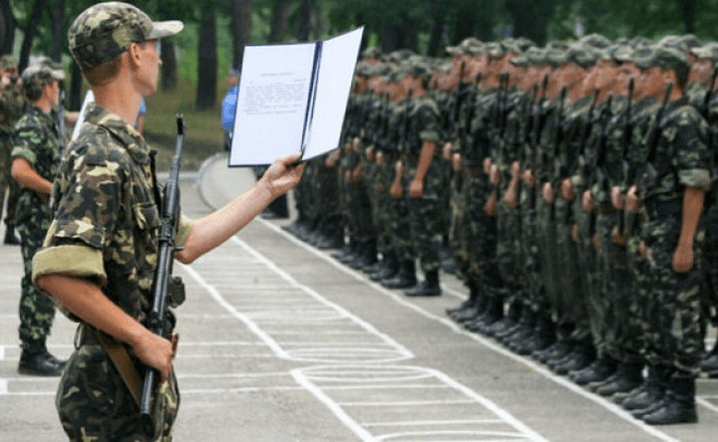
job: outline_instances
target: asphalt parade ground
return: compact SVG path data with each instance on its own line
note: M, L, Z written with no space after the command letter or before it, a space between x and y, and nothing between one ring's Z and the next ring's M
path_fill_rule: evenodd
M279 227L290 222L257 219L223 246L189 266L174 266L187 285L187 302L177 310L180 339L176 368L183 398L174 436L176 441L267 441L272 442L437 441L715 441L718 436L718 380L700 378L697 384L699 424L651 427L637 420L611 402L555 374L529 357L517 356L493 340L464 330L449 319L443 311L466 299L466 291L454 277L442 274L443 296L413 300L383 287L332 259L329 253L307 246ZM19 247L0 246L0 442L58 441L65 440L53 404L58 379L17 375L19 351L17 338L19 287L22 265ZM250 186L254 178L248 169L227 169L221 155L207 162L200 172L182 177L182 210L192 218L200 217ZM75 325L58 313L48 347L56 356L66 358L71 354Z

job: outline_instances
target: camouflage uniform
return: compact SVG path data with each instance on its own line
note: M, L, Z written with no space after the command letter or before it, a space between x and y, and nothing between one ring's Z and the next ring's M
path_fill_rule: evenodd
M93 104L88 108L79 137L68 147L55 180L51 199L54 218L46 236L44 248L37 253L33 265L33 278L60 273L94 282L108 299L133 318L144 323L151 304L151 291L156 268L159 243L161 192L154 172L154 157L142 136L119 117ZM63 428L71 440L149 440L142 428L137 407L106 352L89 333L85 333L63 372L56 398L56 405ZM117 57L134 42L141 42L176 34L182 30L182 22L153 23L149 17L134 6L118 1L91 6L78 16L68 32L69 45L74 58L84 70L99 66ZM174 376L160 388L157 398L166 408L159 440L171 440L171 428L179 403ZM189 221L183 217L174 241L181 248L192 230ZM175 321L168 315L164 329L170 334Z
M672 258L677 246L682 224L682 206L684 186L693 186L707 190L710 185L709 151L707 145L707 124L696 110L681 101L668 107L660 125L660 134L653 163L658 175L654 181L645 172L641 177L641 198L644 203L645 222L642 227L642 236L648 248L648 263L651 279L651 304L649 308L652 329L648 338L657 350L662 363L674 367L679 370L696 374L703 353L701 303L700 296L703 273L701 255L704 237L704 227L699 224L695 236L693 247L695 257L692 269L684 274L676 274L672 268Z
M60 272L95 281L101 285L104 294L127 313L142 322L150 306L152 284L156 268L160 220L158 206L160 191L153 169L154 158L143 138L117 116L94 105L87 110L81 135L70 145L59 170L53 189L52 200L55 217L49 229L43 249L37 253L33 268L33 276ZM86 341L71 357L59 385L56 403L64 429L70 435L86 434L90 437L112 436L117 439L137 437L142 434L138 413L129 392L122 383L105 351L96 342ZM180 246L189 235L190 225L184 218L176 239ZM127 413L108 419L105 413L116 409ZM169 412L168 430L174 416Z
M11 138L15 124L25 112L25 101L19 88L15 85L11 85L0 91L0 220L2 217L6 191L9 188L9 192L5 220L5 225L12 225L15 217L15 209L18 191L16 182L11 179L10 171L11 169L11 153L13 148Z
M418 198L409 197L409 186L415 175L423 142L439 143L439 111L435 102L428 95L415 100L408 116L409 124L407 147L404 157L405 162L404 191L407 198L410 217L412 241L422 269L425 273L438 270L440 263L438 252L442 239L443 229L441 203L439 199L441 195L441 185L443 181L442 170L438 160L440 147L436 147L434 157L424 179L423 195Z
M15 220L16 227L21 237L21 248L24 266L24 275L21 281L20 318L19 337L24 346L29 342L43 340L49 335L55 312L54 302L48 295L35 288L31 281L33 256L40 248L52 218L49 202L49 196L22 186L19 191ZM13 138L15 147L12 152L12 159L21 158L28 161L37 174L49 181L54 179L60 159L62 144L60 140L56 120L35 106L31 106L27 114L18 121Z

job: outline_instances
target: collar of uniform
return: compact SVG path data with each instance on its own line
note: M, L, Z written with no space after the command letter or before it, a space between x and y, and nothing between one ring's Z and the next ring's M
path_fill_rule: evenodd
M102 127L109 131L112 135L119 139L126 148L128 152L137 163L142 165L150 163L150 156L149 147L143 137L130 125L126 123L117 115L104 109L93 103L88 108L85 115L85 121Z

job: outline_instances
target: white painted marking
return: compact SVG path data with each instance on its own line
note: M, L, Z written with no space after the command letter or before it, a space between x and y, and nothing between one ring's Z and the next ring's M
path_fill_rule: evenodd
M504 424L505 422L499 419L478 419L476 420L453 420L431 421L425 421L389 422L367 423L362 423L362 426L373 427L384 427L388 426L391 427L397 426L436 425L449 425L492 424Z
M7 379L0 379L0 395L4 395L8 394L8 383Z
M527 358L515 354L493 342L477 334L466 331L448 318L438 316L425 310L418 305L372 281L362 274L338 262L326 254L308 245L266 220L259 219L263 224L305 250L319 257L337 269L371 286L379 292L391 298L397 303L420 314L427 318L438 322L450 328L455 333L476 341L502 355L529 367L543 376L579 395L598 404L624 420L638 427L643 431L661 440L668 442L678 442L678 440L665 433L634 418L627 412L617 405L602 397L585 390L579 386L566 379L556 375L537 363Z
M392 401L370 402L339 402L338 404L342 406L357 407L376 407L399 406L423 406L444 405L467 404L475 404L475 401L471 400L430 400L428 401Z
M0 361L5 360L5 347L4 345L0 345Z
M718 406L707 400L705 399L710 397L706 396L701 396L696 398L696 402L700 405L710 410L715 413L718 413ZM718 398L718 397L714 397L711 398Z

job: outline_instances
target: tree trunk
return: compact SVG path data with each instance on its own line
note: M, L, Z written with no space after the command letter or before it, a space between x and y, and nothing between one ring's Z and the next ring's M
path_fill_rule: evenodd
M11 53L14 45L15 29L16 25L11 6L10 5L9 0L0 0L0 54L6 54Z
M551 15L553 11L554 1L541 1L537 2L530 0L507 0L506 5L507 9L513 20L513 37L525 37L530 39L540 46L546 44L547 34L547 27L548 19Z
M217 43L216 20L215 8L212 2L208 2L202 9L201 14L199 37L198 58L198 80L195 103L198 110L205 110L213 107L216 103L217 87Z
M19 64L19 69L21 72L27 67L37 26L41 18L47 2L47 0L35 0L31 14L28 22L24 29L24 37L21 49Z
M284 41L287 37L289 28L289 17L291 10L290 0L276 0L272 12L270 32L268 39L268 42L272 43Z
M56 0L52 13L52 32L53 37L51 57L55 62L61 62L63 51L63 45L65 42L65 37L63 36L62 27L64 16L64 0Z
M691 34L695 33L695 22L696 0L678 0L681 11L682 18L686 28L686 33Z
M252 24L253 4L252 0L234 0L232 7L232 21L231 21L233 40L233 67L237 68L241 68L243 57L244 47L251 42L252 30Z
M408 26L402 26L384 23L382 23L380 30L380 44L382 52L387 54L393 51L403 49L409 49L415 52L418 38L416 29Z
M444 47L446 42L444 40L446 23L445 16L445 12L442 6L445 3L438 0L431 0L430 11L431 15L434 19L433 21L430 39L428 49L428 55L434 57L443 57L444 53Z
M314 27L312 21L313 16L313 12L315 5L316 0L301 0L300 8L299 13L299 30L298 41L308 41L313 32Z
M161 58L162 62L161 71L161 89L164 91L173 91L176 89L178 81L178 65L175 46L170 37L162 40L161 47Z

